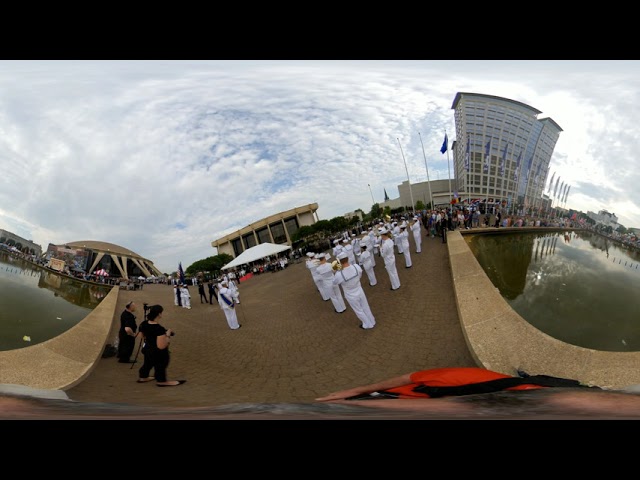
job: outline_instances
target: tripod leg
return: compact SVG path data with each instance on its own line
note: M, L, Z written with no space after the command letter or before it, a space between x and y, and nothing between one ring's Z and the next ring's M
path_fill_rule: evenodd
M140 339L140 340L136 354L132 363L130 369L133 369L133 366L137 363L137 359L140 352L142 343L143 343L143 340L142 335Z

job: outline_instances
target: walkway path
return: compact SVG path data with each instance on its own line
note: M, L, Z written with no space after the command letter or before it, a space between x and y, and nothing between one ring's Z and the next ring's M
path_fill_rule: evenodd
M171 346L171 362L168 369L169 379L188 379L187 383L179 387L157 388L154 382L136 384L138 363L131 369L129 364L119 364L115 358L101 359L89 377L65 393L73 400L88 402L113 402L147 406L197 407L244 403L310 403L317 397L337 390L368 383L420 369L457 366L476 366L465 342L456 308L447 246L438 238L424 238L422 254L416 254L411 240L413 267L406 270L402 255L395 256L402 287L393 292L381 258L375 267L378 283L374 288L368 285L367 277L363 274L363 286L377 322L377 327L369 331L359 329L360 322L350 308L344 314L336 314L330 301L323 302L303 261L292 264L285 270L256 276L240 285L241 304L237 306L242 329L231 331L218 305L201 304L196 287L190 287L193 308L188 310L174 305L172 287L165 285L147 285L140 291L120 291L110 338L115 338L121 312L131 299L138 303L138 323L143 320L143 302L164 305L163 325L177 331Z

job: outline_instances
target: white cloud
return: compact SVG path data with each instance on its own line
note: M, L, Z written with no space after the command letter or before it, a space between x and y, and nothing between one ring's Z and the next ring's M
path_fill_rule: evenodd
M448 178L447 157L439 152L445 130L455 140L452 101L459 90L516 99L542 111L541 117L550 117L563 128L549 170L572 186L566 206L587 211L605 208L616 213L624 225L640 227L640 214L632 192L638 180L636 153L640 142L633 126L637 124L637 93L633 88L640 64L636 61L595 62L525 61L416 61L203 62L31 61L0 63L0 165L0 226L43 245L79 240L102 240L122 245L154 261L161 270L169 272L215 254L210 241L268 215L317 201L319 217L328 219L359 208L369 210L372 196L381 202L385 189L392 198L398 195L397 185L407 179L399 139L412 183L427 180L420 131L432 180Z

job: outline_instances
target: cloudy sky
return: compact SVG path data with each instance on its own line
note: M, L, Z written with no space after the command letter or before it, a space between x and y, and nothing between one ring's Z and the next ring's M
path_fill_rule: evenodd
M87 239L119 244L153 261L161 271L169 273L217 253L210 242L271 214L317 201L319 219L328 219L359 208L369 212L373 200L382 202L385 188L391 198L398 197L398 185L407 179L403 153L411 182L426 181L427 175L420 137L424 145L431 180L448 178L447 156L439 152L445 131L455 140L452 104L457 91L503 96L528 104L562 127L549 170L571 186L566 207L586 211L609 210L627 227L640 227L640 201L633 195L640 180L640 151L638 95L639 61L370 61L127 61L0 61L0 227L43 246Z

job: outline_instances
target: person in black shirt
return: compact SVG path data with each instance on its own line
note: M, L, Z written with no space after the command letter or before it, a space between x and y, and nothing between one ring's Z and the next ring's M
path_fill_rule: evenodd
M119 339L118 352L118 362L123 363L134 363L130 358L133 352L135 345L135 341L137 329L136 317L134 313L136 309L136 304L132 301L125 306L125 310L121 313L120 321L121 325L118 334Z
M167 381L166 371L170 358L169 349L170 339L174 334L171 329L167 329L162 326L158 322L162 315L163 309L162 305L152 305L149 309L146 320L141 323L139 331L143 336L143 342L142 352L144 356L144 362L142 366L139 370L139 376L138 383L148 382L155 379L149 376L152 368L155 372L155 378L157 386L175 386L183 384L186 380Z
M205 291L204 284L201 282L199 282L198 285L198 290L200 297L201 303L205 303L209 303L209 299L208 301L207 298ZM202 300L203 296L204 298L204 302Z
M215 289L215 285L213 281L208 281L207 283L208 287L210 302L208 303L213 304L213 298L215 295L216 301L217 302L218 300L217 293Z

